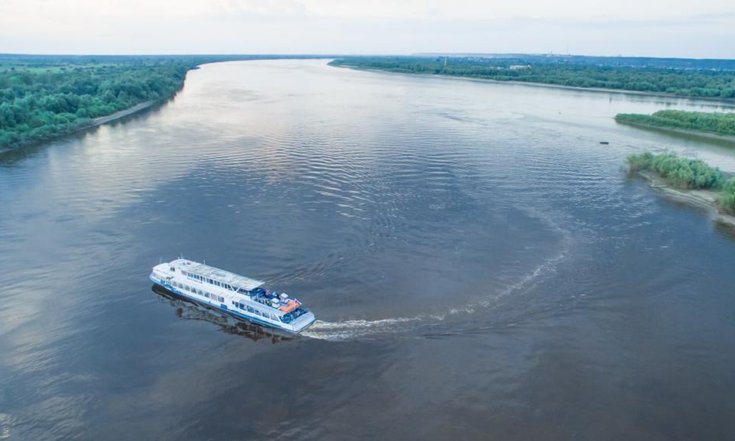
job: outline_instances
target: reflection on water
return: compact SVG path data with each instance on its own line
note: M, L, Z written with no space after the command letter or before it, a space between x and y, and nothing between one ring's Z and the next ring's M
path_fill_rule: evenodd
M712 103L335 69L318 60L212 63L190 73L183 91L160 109L42 147L0 158L0 435L24 439L450 439L722 439L734 432L735 348L733 239L699 211L661 199L644 182L628 179L621 166L628 153L661 148L697 156L735 172L734 150L684 137L672 137L615 124L615 113L649 113L665 107L712 110ZM319 319L303 336L291 338L189 302L150 291L150 267L181 254L261 280L304 301Z
M294 337L288 334L284 333L272 328L264 327L254 323L240 319L202 304L191 301L175 294L154 284L151 290L163 300L175 308L175 313L177 317L186 320L200 320L215 324L224 332L228 334L242 336L254 341L267 340L274 344L292 340Z

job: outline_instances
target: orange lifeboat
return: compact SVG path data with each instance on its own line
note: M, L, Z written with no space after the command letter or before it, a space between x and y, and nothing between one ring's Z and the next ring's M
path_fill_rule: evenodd
M290 299L289 299L286 305L279 307L279 311L280 310L285 313L289 313L293 311L299 307L300 303L297 301Z

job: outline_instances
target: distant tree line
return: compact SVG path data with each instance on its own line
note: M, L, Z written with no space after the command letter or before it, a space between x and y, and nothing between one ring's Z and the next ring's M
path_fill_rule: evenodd
M587 88L601 88L617 90L673 94L677 96L728 99L735 99L735 63L728 60L685 60L671 59L667 65L665 59L625 59L625 63L614 57L552 57L530 56L501 57L413 56L392 57L382 56L378 57L344 57L332 61L330 65L366 69L372 69L403 73L436 74L507 81L515 81Z
M712 167L700 160L682 158L672 154L653 154L648 152L628 156L627 161L631 172L646 170L651 171L662 177L667 182L674 187L686 189L706 189L719 191L718 204L723 211L730 213L735 213L735 177L727 178L718 168Z
M620 114L616 115L615 120L621 123L635 125L679 129L690 130L729 136L735 136L735 113L682 111L676 110L661 110L650 115L642 114Z

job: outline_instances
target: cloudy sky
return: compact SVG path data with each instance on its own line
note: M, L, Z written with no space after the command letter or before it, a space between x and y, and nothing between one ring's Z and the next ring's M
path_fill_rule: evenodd
M0 53L91 53L102 54L161 53L298 53L405 54L419 52L506 52L735 58L735 0L376 0L368 1L346 0L0 0Z

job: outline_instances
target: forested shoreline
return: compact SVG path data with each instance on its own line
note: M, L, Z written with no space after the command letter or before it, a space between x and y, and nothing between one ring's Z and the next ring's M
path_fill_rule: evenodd
M165 100L172 97L182 87L187 71L203 63L240 60L290 58L321 58L325 56L291 55L96 56L44 56L0 54L0 151L53 139L92 125L95 118L107 116L145 102ZM436 74L507 81L514 81L572 87L607 89L735 101L735 62L731 60L703 60L608 57L508 55L504 56L380 56L340 57L331 61L329 65L419 74ZM735 117L721 114L696 114L685 112L662 111L651 115L618 115L619 122L642 125L704 131L725 135L735 135Z
M731 60L702 60L604 57L555 57L518 55L514 56L456 56L344 57L333 60L330 64L334 66L417 74L432 74L504 81L514 81L570 87L603 89L672 95L676 96L728 100L735 100L735 63Z
M149 101L161 101L171 98L183 85L187 71L203 63L223 61L282 58L296 58L279 56L49 56L23 55L0 55L0 151L13 149L26 145L50 140L93 125L94 118L107 116Z
M638 126L693 131L724 136L735 136L735 112L706 112L671 110L661 110L649 115L645 114L620 114L616 115L615 120L620 123Z

